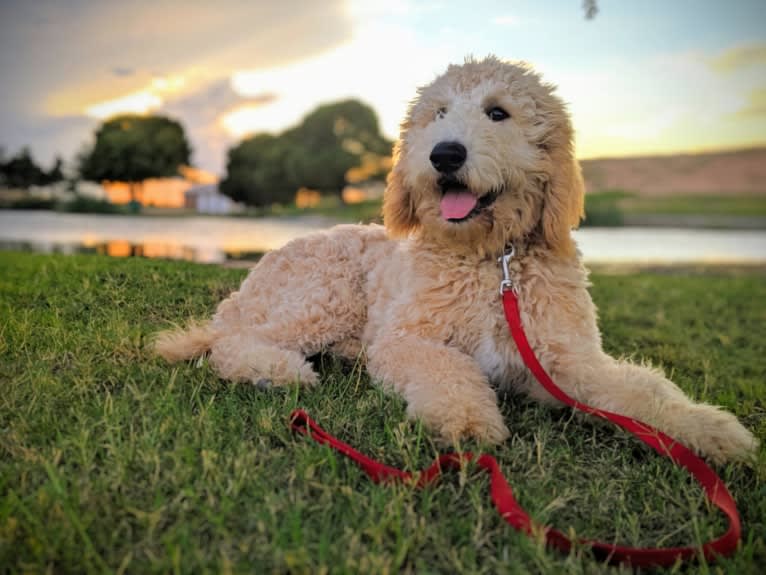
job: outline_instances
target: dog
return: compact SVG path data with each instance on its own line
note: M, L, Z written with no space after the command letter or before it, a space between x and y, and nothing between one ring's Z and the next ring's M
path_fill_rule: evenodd
M509 332L498 291L501 274L497 261L512 245L515 252L508 269L520 291L520 311L528 338L543 366L562 389L580 402L647 422L716 462L751 457L758 443L733 415L713 406L692 401L657 369L612 358L603 351L586 272L570 232L583 218L584 184L574 151L573 130L568 112L555 90L526 64L505 62L493 56L449 67L444 74L419 90L403 122L383 200L383 226L344 225L293 241L263 257L234 294L222 302L211 321L159 334L154 349L169 362L209 354L209 362L221 378L260 385L319 384L319 377L306 358L325 350L353 360L363 353L371 378L405 398L408 415L419 419L448 442L467 436L498 444L510 436L498 406L496 390L522 392L544 403L556 403L526 369Z

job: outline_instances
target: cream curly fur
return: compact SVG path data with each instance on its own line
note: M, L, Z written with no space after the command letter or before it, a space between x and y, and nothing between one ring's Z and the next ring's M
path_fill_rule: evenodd
M561 388L581 402L647 421L717 462L746 457L757 447L753 436L732 415L713 406L693 402L658 370L614 359L603 352L585 270L570 233L583 215L583 183L573 148L573 130L563 102L527 65L507 63L492 57L451 67L432 83L419 90L403 124L383 205L385 227L344 225L294 241L262 258L237 291L220 304L211 322L158 335L156 352L173 361L209 352L210 363L222 378L235 381L317 384L320 379L305 358L326 349L353 358L364 348L371 377L405 397L410 415L419 418L448 441L466 435L493 442L503 442L510 434L498 408L495 389L522 391L543 402L553 401L525 369L506 324L498 291L500 272L496 259L511 241L518 250L511 270L521 290L520 307L528 337L541 362ZM435 145L443 141L460 141L468 154L457 175L478 198L495 189L502 189L495 202L470 219L458 223L445 220L441 215L439 175L428 158ZM511 115L502 122L492 122L485 112L498 105Z

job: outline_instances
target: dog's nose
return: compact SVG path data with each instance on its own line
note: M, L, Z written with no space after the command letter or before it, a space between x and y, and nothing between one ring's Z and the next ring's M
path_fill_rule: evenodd
M430 155L430 160L435 169L442 173L449 173L457 171L465 162L467 155L466 148L458 142L439 142L433 149Z

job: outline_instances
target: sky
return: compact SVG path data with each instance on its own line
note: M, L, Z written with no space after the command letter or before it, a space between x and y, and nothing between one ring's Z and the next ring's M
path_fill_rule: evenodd
M578 155L582 158L678 153L766 145L766 0L598 0L599 12L593 20L585 19L581 0L494 1L336 0L215 0L0 0L0 145L8 157L25 145L46 165L58 153L68 160L87 147L100 120L121 112L161 113L181 120L192 142L194 165L219 173L224 172L226 150L251 133L280 131L294 125L319 104L351 97L363 100L377 110L383 132L392 140L417 86L428 83L451 63L490 54L531 63L568 103L576 130Z

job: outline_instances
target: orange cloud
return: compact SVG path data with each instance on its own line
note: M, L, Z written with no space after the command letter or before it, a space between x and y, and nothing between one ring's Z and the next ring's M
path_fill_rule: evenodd
M86 115L100 119L105 119L120 114L128 113L137 114L145 114L160 107L164 101L159 96L148 91L137 92L118 98L87 107L85 110Z
M182 76L154 77L149 86L142 90L130 93L124 96L111 99L85 107L85 114L93 118L104 119L120 114L128 113L137 114L144 114L157 109L163 105L165 96L175 94L183 90L187 83L186 79Z

